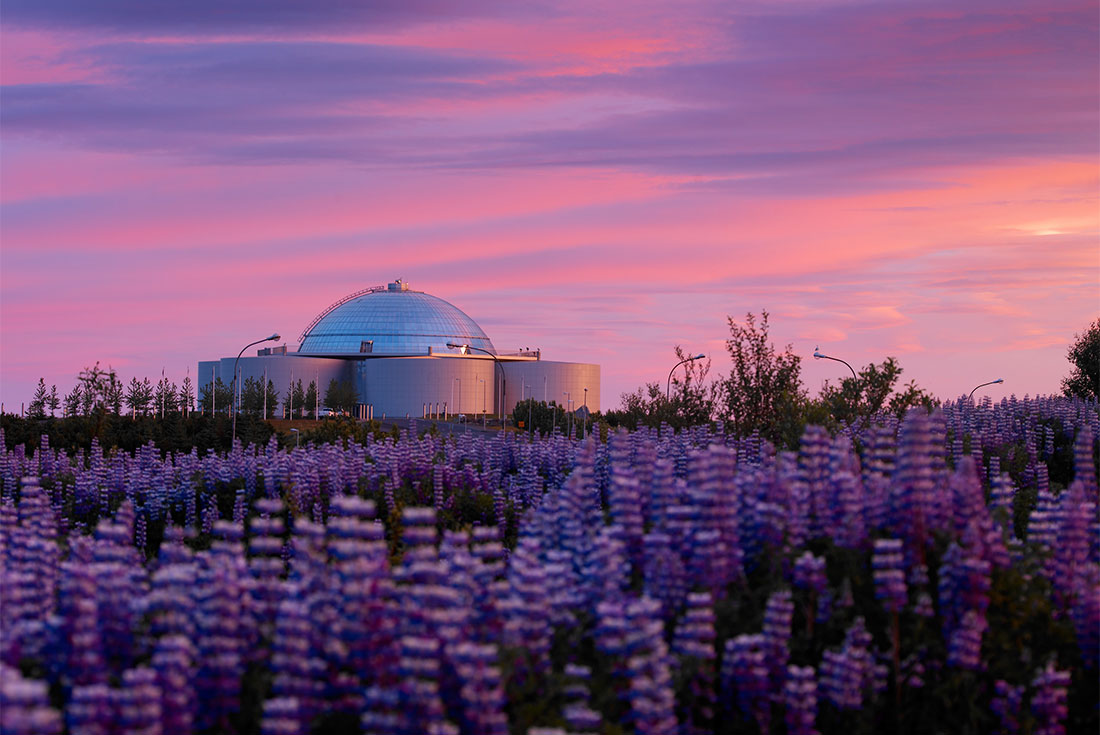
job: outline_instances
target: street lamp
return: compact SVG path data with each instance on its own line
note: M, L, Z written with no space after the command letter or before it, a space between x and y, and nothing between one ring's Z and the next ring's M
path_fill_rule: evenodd
M666 385L666 401L670 401L670 390L671 378L674 372L679 366L692 361L704 358L706 354L699 354L684 359L677 363L670 371Z
M856 373L849 363L841 359L829 356L819 352L818 348L815 345L815 350L812 356L816 359L825 359L840 362L847 366L852 373L853 377L858 380Z
M280 339L280 335L277 332L268 337L251 343L242 348L235 361L234 368L234 376L230 386L231 404L232 408L233 402L235 396L234 387L236 385L239 360L244 351L258 344L269 341L276 341ZM239 406L233 412L233 423L231 448L234 441L235 443L235 430L237 413L239 412ZM266 384L264 388L266 395Z
M484 379L478 378L478 382L482 384L483 390L483 406L482 410L483 418L483 429L486 428L487 417L486 404L486 384ZM476 400L476 393L475 395L475 402Z
M992 381L981 384L975 387L970 393L968 397L968 401L970 401L975 391L979 388L989 385L996 384L1000 384L1004 382L1003 378L999 378Z
M295 428L291 428L290 431L296 435L296 447L300 447L300 433L299 429Z
M565 410L568 411L570 410L571 397L570 392L566 391L562 393L566 397ZM571 438L572 438L572 415L570 412L569 422L569 426L568 430ZM565 417L563 413L563 423L565 423L564 419Z
M446 346L452 349L459 349L464 356L470 350L476 350L484 353L490 356L501 371L501 394L500 409L502 421L504 410L504 401L506 393L505 384L505 374L503 366L497 356L493 353L485 349L467 344L459 344L448 342Z

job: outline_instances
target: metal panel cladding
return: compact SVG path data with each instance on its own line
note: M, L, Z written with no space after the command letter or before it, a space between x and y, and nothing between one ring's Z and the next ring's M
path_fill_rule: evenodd
M362 356L364 343L371 343L370 352L371 356L388 355L425 355L429 353L454 353L458 351L446 347L447 343L466 344L496 353L491 341L476 322L452 304L426 293L408 290L380 290L357 297L340 304L321 317L304 338L299 348L299 353L321 356Z

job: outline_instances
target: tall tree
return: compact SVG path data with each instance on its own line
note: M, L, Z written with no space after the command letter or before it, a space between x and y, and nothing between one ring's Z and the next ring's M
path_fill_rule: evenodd
M304 406L307 414L313 418L317 418L318 391L316 381L311 380L304 397Z
M1067 349L1067 358L1073 366L1070 375L1063 379L1062 386L1066 396L1076 396L1087 399L1100 400L1100 319L1096 319L1082 334L1075 334L1075 341Z
M124 395L124 399L130 413L135 416L138 412L138 408L143 402L141 383L135 375L130 381Z
M34 393L31 401L27 409L27 413L30 418L39 419L45 417L46 406L48 397L48 390L43 378L40 378L38 385Z
M327 408L335 412L345 412L350 414L354 412L358 399L353 383L349 381L338 381L332 378L326 391L323 404Z
M293 385L291 398L293 410L291 418L294 418L294 414L300 417L304 415L305 391L301 378Z
M732 362L730 374L725 382L724 391L727 422L737 436L746 436L756 432L775 444L790 447L796 447L802 431L801 411L806 399L800 373L800 357L793 353L790 343L779 353L769 339L769 313L762 309L759 322L754 314L748 313L743 324L729 317L730 338L726 343Z
M199 401L201 408L205 412L224 412L228 410L230 399L230 392L229 387L224 384L219 376L212 384L208 383L203 385L200 389L200 397Z
M263 390L262 379L255 379L251 377L247 377L242 381L241 398L241 411L248 414L257 415L261 413L264 399Z
M108 372L105 385L105 403L108 410L115 415L120 415L122 410L124 386L114 370L110 369Z
M63 415L66 417L73 417L80 415L81 411L83 391L81 385L79 383L73 387L71 391L65 395L63 403L64 404Z
M105 413L107 408L108 397L107 393L113 371L108 371L100 368L98 361L93 367L84 369L78 376L81 391L80 406L82 414L89 415L94 412Z
M194 385L188 374L185 377L181 385L179 395L181 409L185 416L194 408L195 392Z
M264 418L272 417L277 415L279 400L279 394L273 381L269 379L266 388L266 414Z
M162 417L167 414L175 412L177 400L177 390L175 385L165 377L162 372L162 378L158 381L153 394L153 411Z
M888 357L879 365L872 363L861 369L855 378L844 378L837 387L826 382L820 393L819 399L834 419L842 425L856 426L887 410L900 417L910 408L920 405L931 407L933 398L913 382L906 385L904 391L896 394L894 387L903 371L895 357Z
M722 385L705 382L710 368L710 359L684 362L687 356L679 345L674 350L677 362L684 363L676 367L670 381L666 381L666 390L661 390L659 383L648 383L634 392L622 394L620 408L606 413L605 417L611 426L622 426L634 431L640 425L656 428L664 424L676 429L708 423L712 420L716 409L716 401Z
M50 412L52 418L55 414L56 410L60 407L61 403L56 384L52 384L47 400L47 406Z

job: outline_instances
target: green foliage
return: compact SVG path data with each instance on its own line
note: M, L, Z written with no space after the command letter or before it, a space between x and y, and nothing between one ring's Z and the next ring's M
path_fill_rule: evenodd
M200 388L199 404L202 412L208 414L215 410L220 414L228 414L231 401L231 392L229 387L223 383L219 376L214 382L213 387L208 382Z
M332 411L350 415L354 414L358 401L358 395L352 382L347 380L339 381L331 379L323 400L323 405Z
M860 370L855 378L843 378L838 387L825 382L818 399L833 420L825 425L835 424L843 426L861 425L869 419L886 409L900 418L911 408L919 406L930 408L935 404L934 399L913 381L905 385L902 391L896 393L894 387L903 371L895 357L888 357L879 365L872 363Z
M1075 342L1067 349L1067 359L1074 365L1070 375L1063 379L1062 386L1066 395L1080 397L1085 399L1100 400L1100 319L1096 319L1082 334L1075 335Z
M707 423L713 420L720 391L720 384L706 382L711 362L707 359L687 362L675 367L670 382L666 380L666 391L661 391L658 383L648 383L633 393L622 393L620 408L606 413L605 418L611 427L623 427L634 430L641 426L656 428L666 424L676 430ZM687 357L679 345L674 350L677 361L682 362Z
M523 428L518 430L529 432L536 432L542 435L551 434L555 426L561 434L568 434L570 429L570 416L566 409L553 401L546 403L532 398L517 402L511 415L512 424L518 428L523 422ZM573 417L572 427L575 435L579 437L586 426L590 434L596 424L591 415L586 423L582 411Z
M318 445L335 443L339 442L346 447L348 441L365 444L368 436L379 439L386 435L382 430L380 422L375 421L363 422L347 417L325 419L317 422L315 427L301 431L299 440L290 432L285 432L278 434L281 445L287 448L295 446L299 441L303 444L308 443Z
M0 419L6 445L10 449L23 443L29 452L37 451L42 435L49 436L50 447L72 454L80 450L89 451L94 437L105 451L113 448L130 453L151 442L163 452L189 453L193 448L204 454L209 450L226 451L231 447L232 422L224 413L216 416L193 414L185 417L179 413L169 414L163 419L152 416L129 417L113 415L31 419L5 413ZM264 444L275 434L271 424L254 417L239 416L236 437L245 444Z
M801 416L806 397L800 374L800 357L794 354L790 344L780 354L769 340L769 313L762 309L759 324L754 314L748 313L743 324L728 317L730 337L727 341L727 349L731 357L731 371L724 385L724 393L727 423L737 436L747 436L757 432L775 445L791 448L797 447L804 426Z
M304 400L304 407L307 415L314 418L317 418L319 397L318 396L318 389L316 381L310 381L305 393Z
M37 388L27 410L28 417L33 418L45 418L46 405L48 397L48 392L43 378L40 378Z

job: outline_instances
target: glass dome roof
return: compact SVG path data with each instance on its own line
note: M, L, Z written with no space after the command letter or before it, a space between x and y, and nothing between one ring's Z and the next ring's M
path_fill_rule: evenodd
M454 353L458 351L446 347L446 343L467 344L496 354L495 348L483 330L468 316L450 303L426 293L408 290L407 284L397 282L348 297L328 309L306 330L298 350L299 354L322 355L426 355L430 351L437 353Z

